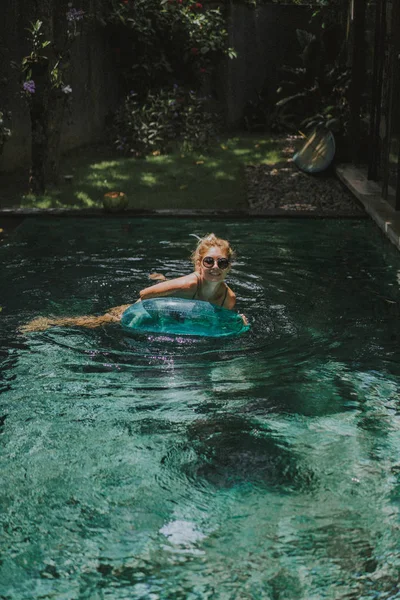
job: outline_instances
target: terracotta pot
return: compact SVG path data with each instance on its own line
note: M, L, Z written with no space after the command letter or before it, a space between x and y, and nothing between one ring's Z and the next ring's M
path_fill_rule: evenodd
M118 192L114 191L112 192L108 192L104 194L103 201L103 208L108 212L118 212L126 209L128 205L128 198L124 192Z

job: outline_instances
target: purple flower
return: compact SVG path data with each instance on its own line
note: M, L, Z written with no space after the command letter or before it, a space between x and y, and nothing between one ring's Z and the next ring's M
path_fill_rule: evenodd
M25 81L23 84L23 88L25 92L27 92L31 94L34 94L36 90L35 83L33 80L28 80L30 81Z
M66 17L69 22L74 22L82 20L85 14L83 10L79 10L75 8L70 8L66 14Z

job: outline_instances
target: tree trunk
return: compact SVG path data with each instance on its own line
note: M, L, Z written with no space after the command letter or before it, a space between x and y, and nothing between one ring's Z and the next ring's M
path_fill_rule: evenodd
M47 129L48 150L44 167L46 182L53 184L57 184L59 181L59 175L61 140L61 135L65 109L65 97L58 96L51 99L51 101L48 112L48 131Z
M34 20L42 20L46 37L53 44L46 48L45 54L50 57L48 61L32 65L32 78L35 82L36 91L30 97L30 110L32 133L32 161L30 179L30 191L35 194L43 194L48 183L57 184L59 177L60 149L61 133L65 109L66 97L59 89L54 89L51 80L51 66L60 57L53 47L54 42L59 42L62 46L67 24L66 13L68 6L67 0L33 0L33 12Z
M46 185L45 168L48 152L48 105L49 83L48 64L37 64L32 66L32 76L36 90L31 96L30 101L31 135L31 166L29 184L30 192L36 195L44 194Z
M48 112L48 150L45 171L46 181L51 184L57 184L59 181L59 173L61 149L61 136L64 119L66 105L68 96L59 89L51 89L50 94ZM69 5L69 0L48 0L52 6L51 21L48 33L49 37L57 48L56 53L56 57L61 52L63 56L62 61L63 65L70 63L70 50L62 50L65 41L67 22L66 15Z

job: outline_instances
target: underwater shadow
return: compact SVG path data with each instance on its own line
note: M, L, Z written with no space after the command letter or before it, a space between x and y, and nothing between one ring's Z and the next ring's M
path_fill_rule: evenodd
M205 480L210 484L219 488L231 488L235 486L248 484L262 486L281 493L300 492L312 492L318 484L315 473L307 466L301 456L284 440L272 432L265 429L257 429L247 420L231 415L204 421L197 421L187 429L187 443L185 449L174 448L166 457L165 462L182 471L189 480Z

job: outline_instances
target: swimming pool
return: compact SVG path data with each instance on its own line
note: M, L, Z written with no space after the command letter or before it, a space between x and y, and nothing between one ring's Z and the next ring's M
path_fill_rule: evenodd
M99 220L26 220L0 250L1 329L0 352L0 511L0 599L14 600L35 598L135 600L254 599L291 600L400 598L400 424L399 409L400 357L399 348L400 256L371 222L364 220L246 220L238 222L177 219ZM97 329L57 328L28 335L16 334L17 327L38 315L82 315L133 301L153 270L170 277L190 272L188 257L195 241L189 234L213 232L229 239L240 254L229 280L238 297L238 309L250 318L252 329L236 339L129 337L116 324Z

